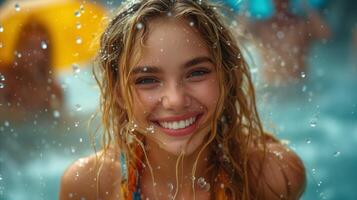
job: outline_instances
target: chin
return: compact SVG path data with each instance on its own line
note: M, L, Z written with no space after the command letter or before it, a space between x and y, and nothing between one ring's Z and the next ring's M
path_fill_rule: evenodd
M196 134L191 140L187 139L188 140L175 141L165 142L161 147L163 150L173 155L178 156L182 153L186 156L192 155L193 154L201 149L203 145L205 140L204 141L205 136L209 133L208 132L207 130L206 134Z

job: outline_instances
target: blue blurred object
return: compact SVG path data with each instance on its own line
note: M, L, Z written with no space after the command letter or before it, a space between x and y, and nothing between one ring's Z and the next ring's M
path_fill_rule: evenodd
M242 8L243 1L244 2L248 1L246 0L226 0L223 2L235 12L237 12L241 10Z
M327 0L290 0L290 8L292 12L293 13L299 15L305 15L307 10L307 9L311 9L316 10L321 9L325 4L326 6Z
M274 15L275 11L275 6L273 0L224 0L224 3L229 7L235 12L241 12L248 11L251 18L257 20L261 20L268 19ZM328 0L290 0L290 5L289 5L291 12L297 15L304 16L306 13L307 9L312 9L317 10L322 8L326 4Z
M275 9L274 4L272 0L249 0L248 7L248 9L252 18L255 19L267 19L273 16L275 12Z

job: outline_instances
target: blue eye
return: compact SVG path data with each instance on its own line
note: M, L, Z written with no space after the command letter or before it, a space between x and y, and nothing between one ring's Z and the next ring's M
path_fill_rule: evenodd
M145 84L143 85L147 84L151 84L158 83L159 81L153 78L147 78L143 77L145 78L138 78L135 82L135 84L139 85L141 84Z
M189 77L193 77L202 76L211 72L207 70L196 70L192 72L191 72L189 76Z

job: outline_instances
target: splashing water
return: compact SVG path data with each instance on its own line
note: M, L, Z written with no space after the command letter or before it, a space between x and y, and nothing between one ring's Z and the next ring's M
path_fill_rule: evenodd
M200 188L206 191L209 191L210 187L210 184L206 182L204 178L203 177L199 177L197 180L197 183Z
M77 122L74 122L74 126L77 127L79 127L79 123L80 125L79 121L75 121Z
M340 151L335 151L337 152L334 152L333 156L336 157L340 156Z
M17 3L15 3L15 11L19 12L21 9L20 5Z
M81 16L81 12L78 10L76 10L74 14L76 18L77 16L78 18Z
M77 104L75 106L75 110L79 112L79 111L83 110L82 109L81 105Z
M76 29L81 29L82 25L78 22L76 24Z
M306 76L305 72L301 72L301 78L305 78Z
M74 75L78 75L80 72L80 65L76 63L74 63L73 65L72 63L72 68Z
M310 144L311 142L310 138L307 138L306 141L307 144Z
M59 118L60 116L60 112L58 110L54 110L53 113L53 115L55 118Z
M42 41L41 44L41 48L43 49L47 49L47 47L48 47L46 42Z
M310 127L315 128L317 124L317 118L314 118L310 120Z
M82 38L78 36L76 39L76 44L79 44L77 45L82 44Z
M136 24L136 28L139 30L141 30L143 28L143 24L140 22Z
M278 31L277 34L277 38L279 39L283 39L285 35L283 31Z
M146 131L149 133L153 133L151 134L155 133L154 127L155 126L151 125L150 126L146 128Z
M312 174L315 175L316 175L316 169L314 167L312 170Z

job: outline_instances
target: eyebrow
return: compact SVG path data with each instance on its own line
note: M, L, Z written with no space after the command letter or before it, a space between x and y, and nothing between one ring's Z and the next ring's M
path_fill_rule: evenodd
M149 66L136 66L132 71L133 74L144 73L158 73L162 72L162 68L161 70L160 67L156 66L151 66L147 65ZM185 69L201 63L207 62L214 63L211 58L210 58L206 56L201 56L192 59L186 62L183 66Z

